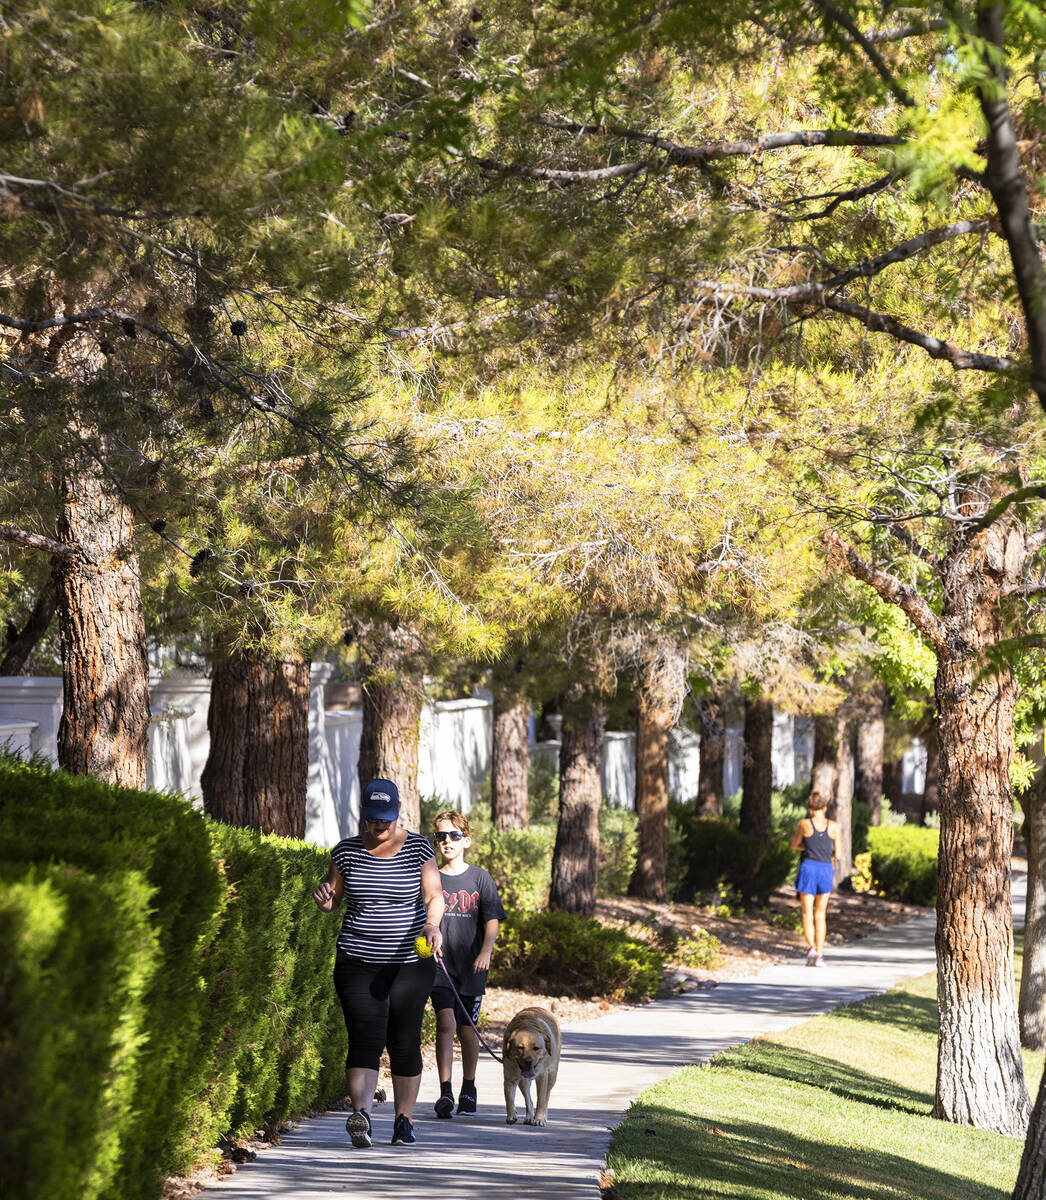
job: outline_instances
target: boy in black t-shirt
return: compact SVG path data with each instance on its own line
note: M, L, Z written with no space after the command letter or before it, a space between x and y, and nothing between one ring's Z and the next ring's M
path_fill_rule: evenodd
M451 1118L454 1108L452 1084L453 1042L456 1030L461 1049L463 1078L457 1106L458 1115L477 1112L476 1075L480 1042L472 1026L478 1019L492 952L501 919L506 916L494 883L487 871L465 862L464 853L472 844L470 825L461 813L451 810L438 814L433 825L446 910L441 924L443 962L465 1008L464 1012L441 971L431 994L437 1019L436 1058L442 1093L434 1105L437 1117Z

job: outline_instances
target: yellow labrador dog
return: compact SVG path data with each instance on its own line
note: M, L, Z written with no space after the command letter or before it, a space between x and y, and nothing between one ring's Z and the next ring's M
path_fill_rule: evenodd
M561 1047L560 1027L555 1017L542 1007L529 1007L516 1013L507 1026L503 1040L503 1069L507 1124L516 1123L515 1094L517 1085L523 1093L526 1106L525 1124L546 1125L549 1096L557 1078ZM531 1080L536 1080L537 1096L536 1109L531 1097Z

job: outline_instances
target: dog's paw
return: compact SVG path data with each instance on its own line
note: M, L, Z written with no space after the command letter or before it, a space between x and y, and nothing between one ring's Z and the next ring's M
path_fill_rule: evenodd
M533 1118L528 1117L526 1120L527 1124L535 1126L543 1126L547 1125L547 1117L540 1117L535 1115Z
M513 1115L511 1116L506 1116L506 1124L513 1124L517 1123L517 1118Z

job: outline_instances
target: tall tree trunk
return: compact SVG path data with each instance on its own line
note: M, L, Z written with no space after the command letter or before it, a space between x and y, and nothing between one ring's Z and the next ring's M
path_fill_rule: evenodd
M605 725L605 710L601 699L572 689L563 706L562 738L560 752L560 795L556 838L553 856L549 907L590 917L595 910L599 851L599 811L602 799L601 763Z
M1013 1194L1012 1200L1040 1200L1046 1193L1046 1070L1044 1070L1035 1105L1029 1124L1018 1176Z
M853 818L849 728L847 720L840 711L836 715L836 761L834 803L834 816L839 828L839 857L836 867L836 877L837 883L847 887L853 874L852 835Z
M857 723L855 769L855 800L869 808L871 815L870 825L877 826L881 823L881 803L883 792L883 755L885 735L885 726L882 695L875 695L870 699L869 711L861 716Z
M145 785L150 714L146 641L137 559L133 538L133 515L94 458L86 455L64 472L59 483L58 538L74 552L51 560L58 612L63 680L63 708L58 737L58 764L70 773L93 775L111 783L142 789Z
M889 802L892 809L897 812L901 806L903 794L903 758L884 758L883 767L883 795Z
M814 743L811 786L811 790L824 796L831 805L836 795L838 775L838 724L834 713L828 714L816 714L814 720Z
M1046 765L1041 734L1029 747L1028 755L1037 767L1036 774L1021 800L1025 816L1022 831L1026 846L1028 867L1024 935L1023 960L1019 997L1019 1019L1022 1045L1031 1050L1046 1050L1046 873Z
M920 823L925 826L929 816L939 813L939 789L940 757L939 742L935 727L930 730L926 740L926 764L923 796L920 805Z
M530 701L520 689L519 671L515 670L506 678L503 672L495 671L492 681L493 699L493 733L491 787L491 817L497 829L521 829L529 825L529 758L528 729L530 713Z
M305 834L308 763L308 727L311 663L301 655L276 661L265 655L237 654L214 664L208 719L210 750L201 778L205 811L224 823L301 839Z
M697 811L703 815L721 816L723 809L723 776L725 759L726 729L721 697L709 696L698 701L697 706L700 723L699 772L697 802Z
M628 893L635 897L660 902L667 900L669 769L670 731L678 719L686 691L686 655L681 646L671 638L653 638L645 645L639 664L636 751L636 809L639 821L637 858Z
M32 652L46 633L52 621L57 605L55 588L52 580L48 580L40 590L33 607L22 628L12 627L9 632L0 661L0 676L11 676L21 674Z
M360 785L373 778L387 778L397 784L401 802L400 823L414 831L421 829L420 800L417 783L420 718L424 700L424 647L418 630L407 624L375 624L360 632L363 717L358 766Z
M744 703L744 751L742 773L742 794L739 822L741 831L765 844L770 841L772 824L771 800L772 796L772 753L773 707L770 700L746 697Z
M1024 562L1023 538L998 522L983 533L962 541L944 558L943 638L937 647L938 667L935 683L941 761L939 792L941 818L937 915L938 999L940 1032L934 1116L1012 1136L1024 1136L1030 1105L1022 1064L1014 974L1010 886L1013 804L1010 781L1016 684L1008 666L986 672L981 653L1005 634L998 609L1000 589L1012 572L1011 564Z

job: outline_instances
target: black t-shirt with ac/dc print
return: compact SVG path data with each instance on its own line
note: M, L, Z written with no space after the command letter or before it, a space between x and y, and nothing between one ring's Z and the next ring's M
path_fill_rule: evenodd
M484 869L469 864L460 875L441 874L445 906L445 912L441 925L444 963L459 994L478 997L485 991L487 971L474 972L473 964L482 947L486 923L492 919L503 920L506 914L491 876ZM437 972L436 987L443 981L441 972Z

